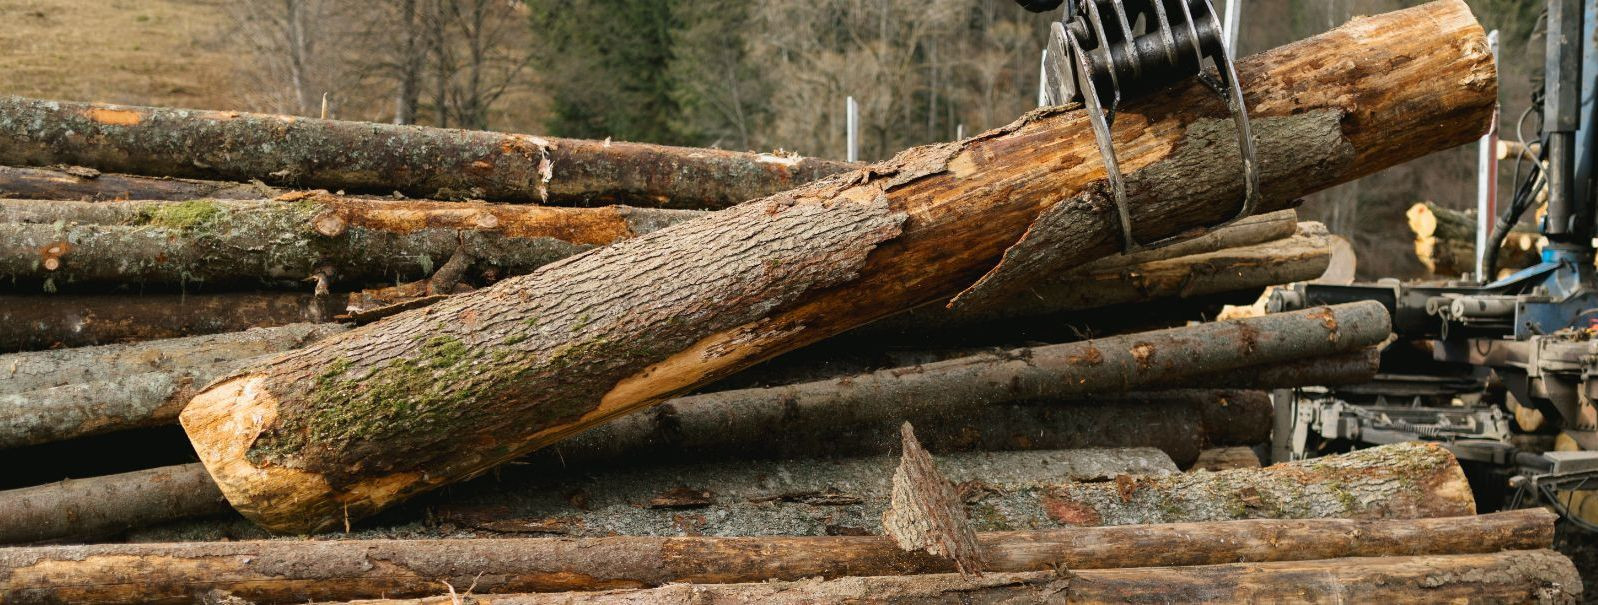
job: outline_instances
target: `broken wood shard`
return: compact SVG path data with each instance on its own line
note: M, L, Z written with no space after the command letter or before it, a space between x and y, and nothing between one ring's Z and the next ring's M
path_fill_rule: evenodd
M0 591L38 601L91 603L188 601L214 588L254 602L271 603L437 595L442 580L462 589L476 582L474 593L551 592L661 586L675 582L728 583L955 572L954 563L944 558L902 551L889 538L870 536L776 537L610 537L590 538L488 538L432 540L294 540L27 547L0 549ZM1476 516L1410 520L1263 520L981 533L977 536L990 568L986 577L1019 572L1049 571L1063 564L1079 575L1090 570L1369 557L1339 561L1381 564L1381 557L1488 553L1549 548L1557 515L1539 508Z
M559 139L526 135L231 112L109 105L0 97L0 163L27 167L63 163L121 173L234 181L259 180L273 185L387 194L396 191L418 198L463 198L576 205L622 204L684 208L720 208L779 192L856 166L848 163L800 157L620 142Z
M300 532L340 526L423 492L451 483L776 355L917 305L954 296L991 269L1044 211L1074 213L1075 234L1061 243L1063 265L1083 263L1117 252L1119 234L1108 209L1062 198L1087 189L1101 178L1097 148L1081 110L1047 107L1001 129L962 141L907 150L893 159L597 250L337 336L223 379L193 399L180 418L199 456L237 510L274 531ZM1496 107L1496 73L1483 33L1463 2L1448 0L1355 21L1331 32L1240 61L1265 189L1261 212L1281 209L1299 196L1480 136ZM1124 107L1116 128L1138 239L1153 239L1221 221L1241 192L1239 159L1213 150L1234 134L1223 103L1195 80ZM4 148L43 163L42 137Z
M940 473L934 460L917 442L910 423L901 426L901 459L892 479L892 495L889 505L882 518L884 531L901 548L908 551L923 550L932 555L950 559L961 574L980 575L983 564L975 533L966 518L964 506L951 483Z

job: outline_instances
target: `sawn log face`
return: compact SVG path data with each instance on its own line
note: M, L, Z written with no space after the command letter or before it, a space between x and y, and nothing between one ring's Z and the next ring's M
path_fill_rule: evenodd
M901 310L957 294L989 271L1046 210L1053 218L1057 263L1077 265L1120 249L1113 210L1091 191L1104 173L1083 111L1057 107L1038 110L1013 124L964 141L907 150L894 159L546 266L535 273L378 322L242 372L196 396L181 418L199 454L234 506L261 524L280 531L306 531L341 524L433 487L461 479L576 432L781 353ZM1267 212L1296 197L1479 136L1496 107L1496 73L1482 33L1463 1L1448 0L1353 22L1332 32L1241 61L1239 67L1257 136ZM1241 170L1221 100L1194 81L1123 108L1114 133L1141 240L1175 234L1226 218L1241 193Z

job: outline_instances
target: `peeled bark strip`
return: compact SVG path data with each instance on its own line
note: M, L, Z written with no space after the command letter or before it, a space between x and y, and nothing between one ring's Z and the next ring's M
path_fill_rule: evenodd
M203 467L196 463L82 479L69 480L35 487L0 491L0 544L22 543L64 538L91 538L109 536L128 529L166 521L225 512L230 508Z
M1248 290L1317 278L1325 272L1331 259L1331 240L1320 223L1300 223L1298 234L1286 239L1132 264L1103 262L1123 258L1110 256L1081 270L1058 273L1028 274L1029 279L1002 278L1020 283L996 284L961 295L958 305L948 309L942 304L926 305L865 328L871 330L948 329L1001 320L1048 316L1066 311L1097 308L1150 300L1191 298L1211 294Z
M1071 401L1041 401L1019 404L957 400L906 400L893 405L855 406L852 401L835 399L785 402L708 393L675 399L646 412L627 416L595 428L534 454L532 459L553 467L614 464L632 460L688 462L722 459L772 459L883 454L894 452L892 440L882 438L904 421L917 426L919 439L933 452L1142 447L1160 448L1182 467L1192 464L1202 449L1216 445L1248 445L1269 441L1273 409L1265 392L1195 390L1103 396Z
M299 347L347 330L339 324L294 324L285 326L252 329L239 332L135 343L0 355L0 393L14 393L67 385L88 383L150 372L178 372L246 359Z
M41 350L62 347L81 347L241 331L257 327L281 326L305 322L329 322L344 309L345 303L341 297L318 297L308 292L245 292L229 293L66 295L0 296L0 352Z
M988 575L971 579L956 575L886 576L733 584L676 584L657 588L550 594L471 594L471 603L482 605L597 605L653 603L675 605L700 605L746 603L789 604L834 603L990 605L1089 603L1359 603L1412 604L1453 603L1538 604L1579 602L1583 589L1575 568L1568 558L1549 549L1482 554L1346 559L1168 568L1087 570L1077 573L1042 572ZM411 600L363 600L362 605L451 605L461 602L459 596L449 595Z
M571 591L660 586L676 582L728 583L953 572L953 564L944 559L900 551L887 537L827 537L525 539L268 541L31 547L0 550L0 588L23 602L60 601L103 603L133 600L180 603L215 589L257 603L272 603L434 595L446 581L461 591L475 582L475 593ZM1074 571L1368 557L1490 553L1546 548L1552 543L1555 515L1539 508L1471 517L1396 521L1357 521L1337 519L1306 521L1261 520L1107 528L984 533L977 536L990 562L990 574L1051 570L1063 565ZM1372 564L1385 560L1344 559Z
M779 354L929 301L949 298L989 271L1044 210L1076 216L1060 262L1081 263L1112 254L1120 247L1112 211L1103 204L1072 196L1102 179L1097 148L1081 110L1059 107L1038 110L1013 124L967 140L907 150L894 159L588 253L499 284L380 321L240 373L209 388L187 406L181 419L200 456L238 511L277 531L312 531L368 515L416 494L475 474L581 431ZM1481 31L1463 1L1447 0L1360 20L1323 35L1240 61L1265 187L1261 212L1278 210L1301 195L1479 136L1496 106L1496 74ZM1233 127L1221 100L1195 80L1123 107L1116 125L1138 238L1151 239L1222 220L1241 193L1241 161L1228 147ZM147 114L126 111L109 120L144 121Z
M242 183L104 173L83 166L31 168L0 165L0 198L18 199L73 200L97 201L123 200L260 199L278 196L283 191L258 183Z
M959 573L979 576L984 564L976 535L966 518L964 506L953 485L945 478L928 452L917 442L910 423L901 426L901 459L892 479L891 499L882 519L883 530L903 551L920 551L952 561Z
M239 181L259 180L273 185L387 194L394 191L421 198L469 198L571 205L622 204L684 208L723 208L857 167L849 163L790 156L619 142L548 138L528 135L303 118L292 116L81 103L0 97L0 163L18 165L75 164L112 172Z
M1107 483L1074 483L1042 487L1031 496L1042 506L1026 509L1017 522L1057 523L1067 525L1113 525L1250 518L1408 518L1470 515L1475 509L1474 497L1460 467L1448 450L1432 443L1401 443L1303 461L1277 464L1270 467L1123 479ZM1012 510L1007 494L992 504L1003 510ZM977 518L988 504L979 501L973 504Z
M466 203L373 200L310 193L269 200L197 200L177 202L79 202L24 200L0 201L0 239L17 244L0 255L0 274L24 281L48 281L56 287L80 283L256 283L277 280L303 280L322 275L357 283L427 278L460 248L482 265L520 273L574 254L701 215L693 212L617 207L575 209Z

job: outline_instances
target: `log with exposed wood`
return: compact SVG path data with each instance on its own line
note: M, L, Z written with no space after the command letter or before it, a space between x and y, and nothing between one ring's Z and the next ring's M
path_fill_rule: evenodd
M179 519L224 513L230 509L202 465L195 463L89 478L68 480L34 487L0 491L0 544L26 543L63 538L85 539L107 537L132 528Z
M15 243L0 254L0 273L24 283L47 281L59 289L70 284L138 283L253 283L323 278L360 284L426 277L457 253L469 254L478 266L519 273L597 246L603 246L701 215L695 212L620 207L578 208L359 199L320 193L309 193L266 200L223 200L86 202L0 199L0 239Z
M1569 558L1550 549L1479 554L1366 558L1196 566L991 574L975 577L947 574L908 576L845 577L840 579L732 584L675 584L654 588L547 594L471 595L472 603L483 605L597 605L654 603L671 605L757 603L777 605L844 602L851 603L982 605L1073 603L1185 603L1208 602L1261 603L1348 603L1427 604L1436 603L1575 604L1584 593L1579 574ZM452 605L461 601L458 595L448 594L423 599L354 601L363 605Z
M258 199L275 197L285 192L260 182L246 183L104 173L94 169L78 166L61 166L32 168L0 165L0 199L82 200L87 201L126 200Z
M1432 274L1452 278L1474 271L1475 255L1476 219L1473 212L1452 210L1431 202L1418 202L1406 211L1407 222L1414 235L1414 250L1417 258ZM1500 247L1499 272L1517 270L1540 262L1540 251L1545 239L1533 230L1515 229L1510 232Z
M886 538L871 536L786 537L613 537L572 539L335 540L125 544L0 549L0 591L38 601L106 603L138 599L153 602L188 602L215 589L259 604L439 594L445 581L462 591L475 583L475 593L601 590L618 587L651 587L683 582L732 583L823 578L949 573L954 566L940 558L903 552ZM978 533L989 573L1185 566L1342 558L1489 553L1547 548L1552 544L1556 515L1540 508L1476 516L1409 520L1264 520Z
M1287 238L1172 257L1146 258L1141 263L1127 264L1116 255L1058 275L1040 275L1016 291L992 295L951 309L939 301L861 328L867 335L955 329L997 321L1047 317L1070 311L1107 307L1151 300L1192 298L1211 294L1262 289L1267 286L1314 279L1325 272L1331 257L1331 240L1321 223L1300 223L1296 233ZM1159 249L1127 256L1135 257Z
M568 468L599 469L641 460L678 463L719 459L782 459L831 456L861 456L892 453L893 441L881 438L905 419L920 426L917 434L936 452L1148 447L1161 450L1179 466L1187 467L1208 447L1268 442L1273 405L1264 392L1195 390L1122 395L1069 402L938 406L907 404L897 411L884 406L866 410L825 406L790 407L730 418L715 402L686 397L664 404L647 414L633 415L524 458L511 475L559 473ZM177 520L215 510L206 490L193 490L178 482L126 485L143 481L137 472L78 480L79 484L97 486L62 493L89 496L108 491L134 491L163 506L130 508L93 497L75 500L60 496L54 501L57 513L104 520L107 527L133 528ZM95 536L98 526L67 523L37 523L27 517L0 517L0 535L25 536L36 540ZM26 489L0 493L0 511L19 506L19 494L32 494ZM196 472L200 465L169 467L161 472L180 475ZM493 525L504 531L526 526L513 523ZM465 484L467 489L491 479L486 477ZM482 487L499 493L500 485Z
M348 302L340 296L317 296L310 292L259 291L255 292L148 294L135 292L94 295L0 295L0 352L29 351L66 347L81 347L242 331L256 327L268 327L307 322L330 322L345 311Z
M939 455L938 467L960 486L972 527L979 532L1035 528L1210 521L1253 518L1415 518L1470 515L1476 504L1460 465L1443 447L1426 444L1397 444L1345 454L1261 468L1146 474L1102 472L1124 456L1063 451L979 452ZM453 489L448 504L435 507L434 514L477 528L576 536L631 535L820 535L876 532L890 497L890 479L897 457L880 456L841 460L722 461L641 468L559 477L544 471L506 478L503 470L500 482ZM502 489L522 496L504 505ZM571 493L583 493L582 507L572 505Z
M768 195L857 166L849 163L779 154L763 154L621 142L560 139L526 135L244 113L111 105L0 97L0 165L35 166L65 163L126 174L240 181L259 180L273 185L387 194L397 191L416 198L473 199L577 205L621 204L681 208L720 208Z
M1098 147L1078 107L1039 108L1013 124L966 140L911 149L890 160L578 256L523 276L380 321L225 378L191 400L181 419L200 457L238 511L275 531L308 531L339 526L426 491L462 479L750 365L902 310L958 295L979 299L983 289L1113 254L1123 245L1103 188ZM1480 136L1496 108L1496 73L1482 30L1461 0L1444 0L1353 22L1330 32L1239 61L1264 186L1260 212L1278 210L1305 194ZM1229 111L1196 79L1123 106L1115 130L1139 240L1187 233L1226 218L1243 192ZM97 121L159 125L147 112L111 112ZM6 148L40 156L38 143ZM29 160L86 162L82 158L33 157Z

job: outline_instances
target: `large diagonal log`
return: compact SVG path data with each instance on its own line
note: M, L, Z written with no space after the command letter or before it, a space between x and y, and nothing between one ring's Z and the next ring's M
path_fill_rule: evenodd
M372 324L240 372L199 394L180 417L197 451L231 503L246 516L277 531L309 531L343 524L435 487L466 478L583 430L779 354L919 304L955 296L988 273L990 284L1027 256L1007 249L1049 248L1051 262L1072 266L1115 253L1123 244L1102 186L1104 171L1084 112L1071 106L1040 109L1005 127L962 141L906 150L896 158L565 260L535 272ZM1461 0L1444 1L1356 21L1328 33L1238 62L1258 145L1257 159L1264 185L1261 211L1277 210L1301 195L1479 136L1496 108L1496 72L1481 29ZM1230 216L1242 194L1241 168L1225 104L1201 83L1192 80L1123 107L1114 129L1138 239L1184 234ZM131 111L106 120L141 121L145 115Z
M231 112L125 106L0 97L0 165L35 166L63 163L128 174L240 181L258 180L274 185L388 194L395 191L417 198L462 198L578 205L622 204L682 208L720 208L779 192L824 176L855 168L855 164L793 156L631 143L550 138L526 135Z
M803 537L617 537L576 539L341 540L131 544L15 548L0 550L0 590L36 601L104 603L138 600L146 602L189 602L215 589L256 603L271 603L434 595L446 581L461 590L474 583L477 593L599 590L623 586L653 587L674 583L732 583L825 578L951 573L952 565L945 559L903 552L886 538L853 536ZM1265 520L987 533L977 535L990 573L1184 566L1341 558L1490 553L1551 547L1556 515L1540 508L1477 516L1410 520Z
M621 207L571 208L456 202L428 202L348 198L319 192L266 200L112 201L0 200L0 239L15 244L0 251L0 273L23 283L50 280L56 285L120 283L257 283L275 280L301 281L318 276L360 284L424 278L459 251L481 266L518 274L596 246L603 246L700 215L689 211Z

